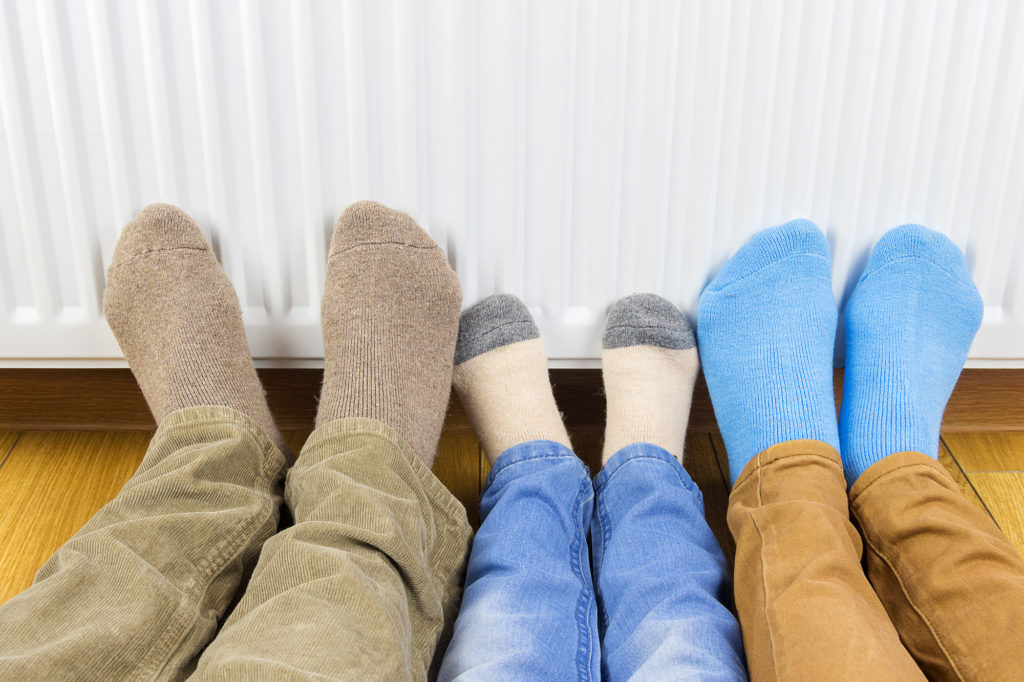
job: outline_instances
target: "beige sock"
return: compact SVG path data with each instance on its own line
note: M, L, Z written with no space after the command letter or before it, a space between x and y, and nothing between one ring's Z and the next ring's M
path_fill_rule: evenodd
M638 294L617 301L610 311L603 341L602 363L607 405L606 430L602 458L603 464L625 446L640 442L650 443L662 447L682 462L685 436L694 384L700 364L693 334L686 319L669 301L650 294Z
M366 200L350 206L339 219L332 238L322 308L322 322L325 353L324 379L316 421L318 426L341 418L360 417L382 421L396 430L425 464L432 465L448 402L461 296L459 284L442 251L409 215Z
M454 386L480 439L486 455L492 463L509 447L533 440L550 440L571 447L568 435L555 402L548 375L546 355L536 326L525 305L513 296L497 295L488 298L465 311L461 316L454 374Z
M107 319L158 423L169 413L189 406L216 405L231 407L254 419L288 458L292 457L273 421L248 348L237 295L196 223L182 210L164 203L147 206L125 227L117 243L108 272L103 307Z

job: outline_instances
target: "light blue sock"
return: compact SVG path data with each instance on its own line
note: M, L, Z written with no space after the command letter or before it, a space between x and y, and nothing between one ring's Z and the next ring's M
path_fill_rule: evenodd
M831 287L830 250L823 234L809 221L797 220L758 233L729 260L700 296L697 331L699 352L718 423L726 447L732 483L753 457L774 444L796 439L815 439L839 448L833 388L833 356L837 311Z
M846 358L843 397L840 421L841 449L847 481L851 484L871 465L894 452L915 451L937 458L940 426L945 406L956 382L982 317L983 304L959 249L943 235L917 225L904 225L890 231L878 241L846 307Z

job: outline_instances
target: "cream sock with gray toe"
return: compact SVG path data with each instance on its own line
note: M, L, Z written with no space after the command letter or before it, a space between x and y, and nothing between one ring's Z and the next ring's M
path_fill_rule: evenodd
M652 294L636 294L619 300L610 309L603 338L602 365L607 404L606 428L602 459L603 464L622 448L638 442L652 443L666 450L682 462L685 436L699 360L693 332L685 317L671 302Z
M548 373L546 355L536 326L526 307L519 299L509 295L496 295L487 298L463 312L460 322L454 372L454 386L480 439L486 455L492 463L509 447L533 440L550 440L571 448L570 441L554 399Z

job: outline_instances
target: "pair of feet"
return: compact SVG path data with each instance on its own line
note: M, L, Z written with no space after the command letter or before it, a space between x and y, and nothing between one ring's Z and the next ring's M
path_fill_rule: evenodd
M492 297L465 312L459 329L461 294L457 279L439 248L409 216L371 202L360 202L347 209L338 221L331 242L322 306L325 371L316 421L317 426L342 418L362 417L381 421L395 429L428 467L432 464L452 381L453 355L459 363L454 381L492 458L516 443L544 438L570 445L548 382L545 354L532 319L522 302L507 296ZM158 423L175 410L201 405L224 405L251 417L286 455L291 455L274 423L248 349L237 296L199 228L186 213L171 205L149 205L122 230L109 270L103 310ZM624 298L612 309L605 338L605 375L610 413L605 457L636 441L657 443L680 459L698 360L693 335L684 317L669 303L653 295Z
M620 449L637 442L651 443L665 449L681 462L692 391L699 364L695 340L686 318L668 301L652 294L638 294L618 300L610 309L603 338L602 364L607 406L606 432L601 461L605 462ZM454 386L482 443L483 449L492 463L507 449L528 441L549 440L572 448L549 382L546 356L537 327L526 306L517 297L495 294L462 313L455 359Z
M350 206L339 219L331 241L322 306L325 371L316 420L317 426L342 418L370 418L393 427L428 467L432 464L449 394L461 296L458 280L440 249L409 216L369 201ZM291 455L272 418L248 348L238 297L200 230L188 215L172 205L149 205L124 228L113 255L104 296L104 312L158 423L170 412L192 406L217 405L230 407L253 419L287 457Z
M870 466L890 454L912 450L937 457L940 420L982 318L983 304L959 249L947 237L914 224L894 228L877 243L846 307L846 366L841 414L837 423L832 378L837 309L833 295L829 246L823 234L811 222L799 220L758 233L727 262L701 295L698 317L700 356L728 456L733 483L752 458L775 444L802 439L820 440L839 450L850 485ZM654 442L682 460L683 442L698 362L692 334L684 316L668 302L649 293L623 298L611 308L603 341L603 370L608 409L603 461L631 442ZM543 439L570 444L553 398L539 335L526 307L512 296L492 296L463 313L453 381L492 462L506 449L524 441Z
M802 438L826 442L840 452L849 485L870 466L890 454L911 450L937 457L941 418L982 318L983 304L959 249L947 237L914 224L893 229L878 240L845 310L846 352L841 413L836 421L832 376L837 310L832 291L829 246L823 234L810 222L799 220L758 233L729 260L701 295L697 328L701 360L728 457L733 483L751 458L775 444Z
M941 415L981 320L982 304L959 250L944 236L910 224L889 232L876 246L846 310L847 351L842 412L836 424L832 387L832 359L837 313L832 291L828 244L819 230L805 220L762 231L730 259L701 296L698 329L703 364L734 480L753 456L777 443L809 437L840 449L849 482L888 454L911 450L936 456ZM428 467L432 462L452 378L452 356L458 352L455 383L492 458L518 442L543 438L569 444L551 392L537 330L524 306L510 297L494 297L465 312L456 352L456 333L461 294L457 279L436 244L406 214L363 201L341 215L332 238L322 309L326 368L316 425L349 416L380 420L395 428ZM103 310L158 422L172 411L195 405L225 405L252 417L285 454L288 450L272 419L248 349L237 296L198 227L181 209L159 204L148 207L124 228L109 270ZM685 318L662 298L645 295L624 299L612 309L605 337L604 370L609 409L605 457L636 440L658 444L680 458L697 359Z

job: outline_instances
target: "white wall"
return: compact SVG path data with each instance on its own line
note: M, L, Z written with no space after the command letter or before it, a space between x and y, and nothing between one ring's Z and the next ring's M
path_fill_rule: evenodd
M184 206L208 233L240 294L255 356L315 363L320 355L318 304L331 225L347 203L370 197L411 212L446 249L462 280L467 305L495 291L513 291L533 306L556 364L597 358L602 315L612 299L633 291L656 291L693 314L701 286L749 233L795 216L810 217L826 231L834 249L835 294L845 297L874 240L892 225L914 220L946 233L964 248L986 303L985 322L971 353L974 364L1024 364L1024 39L1024 3L992 0L589 2L433 2L0 0L0 357L6 365L109 364L121 355L99 312L105 268L121 225L146 203L164 201Z

